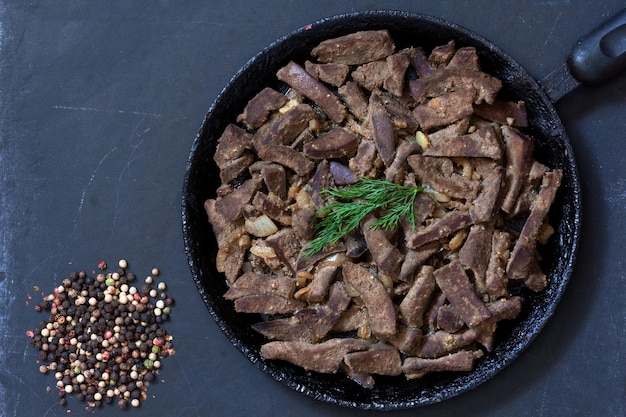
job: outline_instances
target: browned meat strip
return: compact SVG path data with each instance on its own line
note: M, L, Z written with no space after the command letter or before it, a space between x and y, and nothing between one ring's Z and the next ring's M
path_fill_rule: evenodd
M520 219L524 217L527 217L530 211L532 204L536 198L538 190L544 174L549 170L546 166L536 161L534 161L527 177L523 185L522 185L520 193L512 210L508 214L510 218Z
M383 88L398 97L402 96L404 92L406 72L410 64L409 57L403 51L393 54L386 58L387 70L387 76L383 81Z
M307 128L303 130L289 146L295 150L302 151L303 145L315 139L315 135L311 129L312 126L315 126L316 135L323 130L322 126L326 126L326 122L322 120L318 119L311 122Z
M374 374L395 376L402 374L402 363L400 355L397 349L393 346L384 343L380 343L370 347L368 350L348 353L345 358L346 365L355 372L360 373Z
M455 42L456 41L452 40L445 44L434 47L431 53L428 58L429 63L435 68L439 68L445 66L451 59L454 55L456 50L455 46Z
M428 97L438 97L443 95L452 91L459 92L470 92L473 103L479 104L485 102L490 103L494 103L496 95L503 86L500 80L485 73L480 71L474 71L463 69L452 68L435 71L424 77L419 79L413 80L409 83L410 91L416 100L420 101Z
M277 340L287 340L292 341L299 340L311 343L319 343L329 332L350 303L350 299L343 288L343 284L339 283L335 283L331 288L329 298L327 304L320 304L313 306L309 306L297 311L290 317L261 322L251 326L257 331L261 333L270 339Z
M295 299L272 295L256 294L237 298L234 302L236 312L243 313L279 314L284 314L293 313L305 307L305 303Z
M534 259L530 263L527 276L524 281L525 286L531 290L537 292L543 291L547 285L547 278L546 274L542 271L537 261L538 255L535 255Z
M454 307L449 304L445 304L440 306L437 312L436 324L438 328L439 328L450 333L453 333L459 330L464 326L464 322L460 318L458 313Z
M258 150L259 157L265 161L277 163L291 169L300 176L304 176L311 172L315 167L315 163L307 158L301 153L287 146L279 145L267 145Z
M230 182L237 178L246 171L253 162L255 158L252 153L246 152L240 157L232 160L220 167L220 179L224 185L225 184Z
M378 219L370 213L361 223L361 229L370 252L378 269L390 274L394 273L400 266L404 258L402 254L398 249L396 245L392 244L387 238L384 230L379 228L372 228L371 224Z
M472 225L464 244L459 251L459 261L464 267L472 271L477 285L484 286L491 253L492 236L494 231L494 227L492 223L481 223Z
M338 93L346 104L349 111L358 119L362 121L366 119L368 106L368 99L367 97L357 82L350 81L338 88Z
M314 236L313 224L315 216L315 211L311 208L306 207L292 212L292 226L298 238L302 241L310 241Z
M411 328L421 328L423 324L423 320L425 312L429 305L435 286L435 280L433 274L434 268L430 265L422 267L416 277L415 281L402 301L399 306L400 316L401 321Z
M410 64L416 74L418 78L422 78L434 70L433 69L428 61L422 48L418 47L416 48L409 48L408 55L410 60Z
M475 328L477 342L484 346L488 352L492 351L495 343L495 332L498 321L512 319L516 317L521 313L522 301L521 297L513 296L515 297L502 298L486 304L487 307L492 315L491 319L487 321Z
M385 58L393 53L395 49L395 45L392 38L387 30L379 30L377 31L363 31L323 41L311 51L311 55L324 63L332 62L350 65L357 65Z
M435 131L428 134L428 138L433 146L442 144L451 139L466 134L470 125L471 117L466 117L454 123Z
M491 251L488 267L486 272L485 287L486 292L494 299L507 295L507 286L508 278L505 272L507 257L511 242L509 233L497 229L492 236Z
M516 102L496 100L491 104L484 102L473 106L476 114L481 117L504 125L508 125L518 127L524 127L528 126L526 107L524 100Z
M273 194L282 199L286 199L287 195L287 185L285 168L277 164L264 164L262 167L260 172L267 188Z
M290 145L308 126L310 121L316 118L317 116L313 108L306 104L300 104L274 120L267 123L255 133L252 140L257 152L261 152L264 147L270 145Z
M321 251L312 255L307 257L301 256L298 259L296 271L302 271L309 270L317 263L321 260L326 258L331 255L339 253L345 253L346 247L343 242L339 242L325 248Z
M507 163L506 166L506 176L507 190L501 208L507 213L511 212L515 205L516 201L526 177L532 165L534 146L532 140L515 129L507 126L502 126L502 130L504 141L506 145L505 151Z
M557 190L560 185L562 177L562 171L558 170L554 170L546 173L543 178L540 190L532 207L531 212L525 223L512 251L506 270L508 277L514 279L523 279L527 277L529 272L528 268L534 258L537 238L539 228L543 222L555 197Z
M420 125L413 115L410 109L397 98L387 93L385 93L379 90L374 90L373 94L377 94L391 118L395 128L406 132L410 134L415 134Z
M227 299L232 300L246 296L258 294L273 295L289 298L293 297L296 286L296 281L292 278L288 276L260 274L252 272L246 272L231 284L229 290L223 295Z
M231 284L238 278L243 265L246 252L246 248L238 244L239 239L245 232L242 218L235 222L231 221L222 214L216 207L216 199L207 199L204 204L204 208L217 239L218 247L218 253L216 259L216 268L218 272L224 273L227 281Z
M233 241L219 251L216 261L216 271L224 273L227 282L231 283L235 281L239 275L243 267L246 253L246 248L240 245L235 241Z
M333 333L340 333L353 331L363 327L368 326L369 320L366 309L361 306L354 304L352 304L341 316L331 331Z
M473 368L474 356L471 351L462 350L436 359L428 359L416 357L409 357L405 359L401 370L406 374L411 376L418 377L430 372L458 372L469 371Z
M496 214L500 207L504 188L503 183L505 176L505 169L500 166L496 166L484 177L480 184L480 190L478 195L470 207L469 212L473 222L478 223L487 221Z
M372 334L384 340L395 335L397 328L395 308L390 296L381 282L366 269L360 265L349 262L345 262L342 267L344 279L353 287L355 288L368 311Z
M326 87L307 72L304 68L292 61L290 61L286 66L280 69L277 73L278 79L288 84L295 89L314 102L327 114L330 119L336 123L341 123L347 114L344 106L336 96Z
M332 63L319 64L306 61L305 66L306 71L322 81L337 87L343 85L350 71L350 67L344 64Z
M217 239L218 246L222 246L228 243L228 236L237 228L237 224L226 217L221 211L216 208L216 199L207 199L204 204L204 209L207 215L210 224ZM243 222L241 220L239 224L240 226Z
M282 107L287 101L287 97L283 94L280 93L269 87L266 87L248 102L242 114L237 117L237 121L242 123L250 129L258 129L267 119L270 113Z
M421 343L422 331L419 329L407 326L399 325L398 327L398 331L395 336L389 339L388 338L388 342L397 348L401 352L410 355L417 351Z
M437 286L432 298L431 304L429 305L424 317L424 324L428 332L432 333L438 330L436 322L439 308L447 303L447 300L445 296Z
M472 133L452 138L446 141L435 144L425 151L423 155L430 156L467 157L473 157L488 158L498 160L502 158L503 151L498 134L493 126L482 127Z
M292 222L292 217L290 213L288 213L283 200L273 194L269 195L259 191L255 195L252 201L253 208L261 213L265 214L272 219L289 226Z
M523 299L519 296L513 296L506 298L499 298L498 300L485 304L491 313L493 319L497 321L504 320L510 320L516 318L519 314L521 310L522 306Z
M254 177L245 181L241 186L222 198L217 200L214 207L226 218L231 221L237 220L241 215L243 206L249 203L260 188L263 181L260 177Z
M213 157L217 165L221 168L234 159L241 157L245 151L252 148L252 135L241 128L233 124L229 124L224 131L218 140L216 151Z
M367 349L367 345L362 340L354 339L335 338L321 343L315 344L299 341L288 342L282 341L278 341L270 342L261 346L261 353L266 360L284 360L308 370L323 373L333 373L337 372L347 353Z
M336 274L338 267L331 265L327 265L319 268L315 273L309 287L309 291L306 295L307 301L313 303L318 303L323 301L327 296L329 288L335 279Z
M418 248L423 245L451 235L451 234L468 226L471 224L471 218L467 212L459 211L449 211L445 215L426 227L420 228L414 233L407 237L406 241L407 247L414 249Z
M350 160L349 166L358 176L363 177L367 176L374 168L374 164L377 155L376 146L374 143L368 140L361 140L355 157Z
M279 259L295 274L297 267L299 255L301 248L301 244L297 237L295 230L289 227L286 227L271 235L265 239L266 243L275 251Z
M375 379L371 374L359 373L353 372L345 363L341 363L340 370L345 373L348 378L363 388L370 390L374 388L375 384Z
M336 185L345 185L352 184L358 181L358 179L353 171L348 167L339 162L335 161L330 161L329 166L330 172Z
M456 68L474 71L480 71L480 66L478 56L475 47L463 47L456 50L454 55L450 60L446 67L449 69Z
M322 134L311 142L305 144L303 148L303 152L306 157L313 159L326 159L339 158L353 155L357 150L360 141L356 135L343 128L337 127Z
M479 298L473 286L459 261L453 260L452 262L438 269L433 272L437 284L450 302L458 312L461 319L470 327L475 327L491 317L491 314Z
M383 60L379 61L375 61L366 63L358 67L352 72L351 76L354 81L358 82L359 85L367 90L372 91L382 88L384 83L388 76L388 69L387 62Z
M327 160L320 160L317 166L314 174L307 185L309 198L311 202L316 209L319 209L323 207L325 203L324 197L322 195L322 190L327 189L332 186L332 177L330 174L329 164Z
M474 99L474 90L461 90L440 95L429 100L425 103L418 106L413 110L413 114L419 123L422 130L427 131L436 127L446 126L472 114L473 110L472 103Z
M416 212L416 225L423 224L427 218L431 217L436 207L436 203L434 199L427 193L420 193L415 196L414 204ZM410 228L405 228L408 230Z
M442 157L430 157L417 154L408 156L407 161L423 184L428 184L438 191L454 198L464 199L470 201L474 199L477 195L479 185L478 181L468 179L459 174L455 173L452 161L448 158Z
M437 358L459 350L470 345L476 341L476 332L472 329L467 329L456 333L450 333L443 330L439 330L433 333L424 335L422 338L422 344L416 356L427 358Z
M360 228L357 228L347 234L345 238L346 250L346 256L354 259L358 258L364 254L368 251L367 243Z
M380 156L386 166L390 166L393 160L396 150L396 140L394 127L391 118L384 107L378 95L371 94L369 104L369 112L370 122L373 129L374 142Z
M440 246L439 242L432 242L423 245L418 248L414 249L407 248L404 261L401 267L400 273L398 277L398 281L408 281L412 280L416 270L430 258L434 254L439 250Z

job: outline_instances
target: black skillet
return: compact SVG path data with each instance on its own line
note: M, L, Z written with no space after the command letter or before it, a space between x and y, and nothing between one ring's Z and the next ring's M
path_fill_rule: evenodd
M583 81L593 81L610 76L620 67L626 67L626 10L577 47L569 62L546 78L545 86L540 85L519 65L498 47L467 29L434 17L404 12L388 11L372 11L342 15L322 20L293 32L273 43L247 63L231 80L211 106L192 147L183 189L183 230L185 247L193 278L209 312L232 343L251 361L270 376L297 391L319 400L338 405L366 409L394 409L409 408L441 401L473 388L491 378L517 357L532 341L552 315L563 293L572 272L581 225L581 205L580 182L572 148L551 99L556 100L579 83L569 75L569 69ZM421 46L426 50L454 39L457 47L476 46L483 70L503 80L504 86L501 97L507 99L524 100L527 104L529 123L528 133L536 140L536 158L551 167L563 169L563 183L550 215L556 231L549 244L543 248L543 270L547 273L549 284L546 290L538 294L526 293L525 307L519 319L498 330L496 348L479 361L474 370L468 373L446 373L429 375L417 380L407 380L402 377L388 378L377 377L374 390L363 389L342 375L325 375L307 372L280 361L265 361L258 350L266 340L249 327L261 319L255 315L235 314L233 303L221 297L227 289L224 277L215 271L216 242L203 208L204 200L214 196L219 182L218 171L212 159L218 138L227 124L234 121L249 99L266 86L281 87L275 76L276 71L290 60L303 63L312 48L323 40L357 31L384 28L390 31L398 47Z

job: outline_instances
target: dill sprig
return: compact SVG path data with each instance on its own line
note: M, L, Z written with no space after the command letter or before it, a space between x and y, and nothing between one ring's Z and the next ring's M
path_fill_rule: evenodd
M324 189L323 193L336 198L328 204L317 211L316 217L321 219L315 226L316 237L308 243L304 253L305 256L310 256L322 250L329 245L335 244L349 232L359 227L360 222L370 213L380 209L383 215L371 224L371 228L381 228L385 230L391 230L397 227L401 219L405 217L414 228L416 228L414 199L417 193L423 191L421 187L404 186L381 179L368 179L364 178L352 185L340 189L336 188Z

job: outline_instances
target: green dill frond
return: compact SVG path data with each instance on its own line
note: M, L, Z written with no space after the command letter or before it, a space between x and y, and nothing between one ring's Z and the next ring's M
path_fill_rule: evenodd
M382 216L373 223L371 227L391 230L397 227L402 218L407 218L410 224L415 228L415 211L414 202L416 194L422 191L422 187L413 187L400 185L381 179L362 179L355 184L340 189L338 188L326 189L322 192L336 198L316 213L316 218L321 219L314 227L316 237L309 242L303 256L310 256L339 241L349 232L359 227L360 222L369 214L377 210L381 210Z

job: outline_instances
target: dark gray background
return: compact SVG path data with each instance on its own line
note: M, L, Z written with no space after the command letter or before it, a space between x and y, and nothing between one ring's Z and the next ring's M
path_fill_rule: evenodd
M380 8L410 10L435 15L469 28L499 45L539 79L558 66L581 36L624 7L623 0L470 1L143 1L14 1L0 1L0 416L54 416L117 413L116 406L86 413L84 404L71 399L65 407L58 405L52 376L38 374L37 353L24 333L45 318L32 307L73 269L93 269L99 260L129 259L131 269L141 277L158 265L177 303L167 328L174 337L177 354L163 361L159 382L150 386L148 400L131 414L139 416L347 416L384 414L338 408L308 399L264 375L231 346L209 316L191 278L182 243L180 213L181 190L188 153L206 110L233 74L258 51L282 35L324 17L343 12ZM396 416L626 416L626 274L623 265L623 239L626 234L626 75L597 88L581 87L557 104L578 159L584 194L584 228L575 272L553 319L525 352L494 379L454 399L412 411L388 412Z

